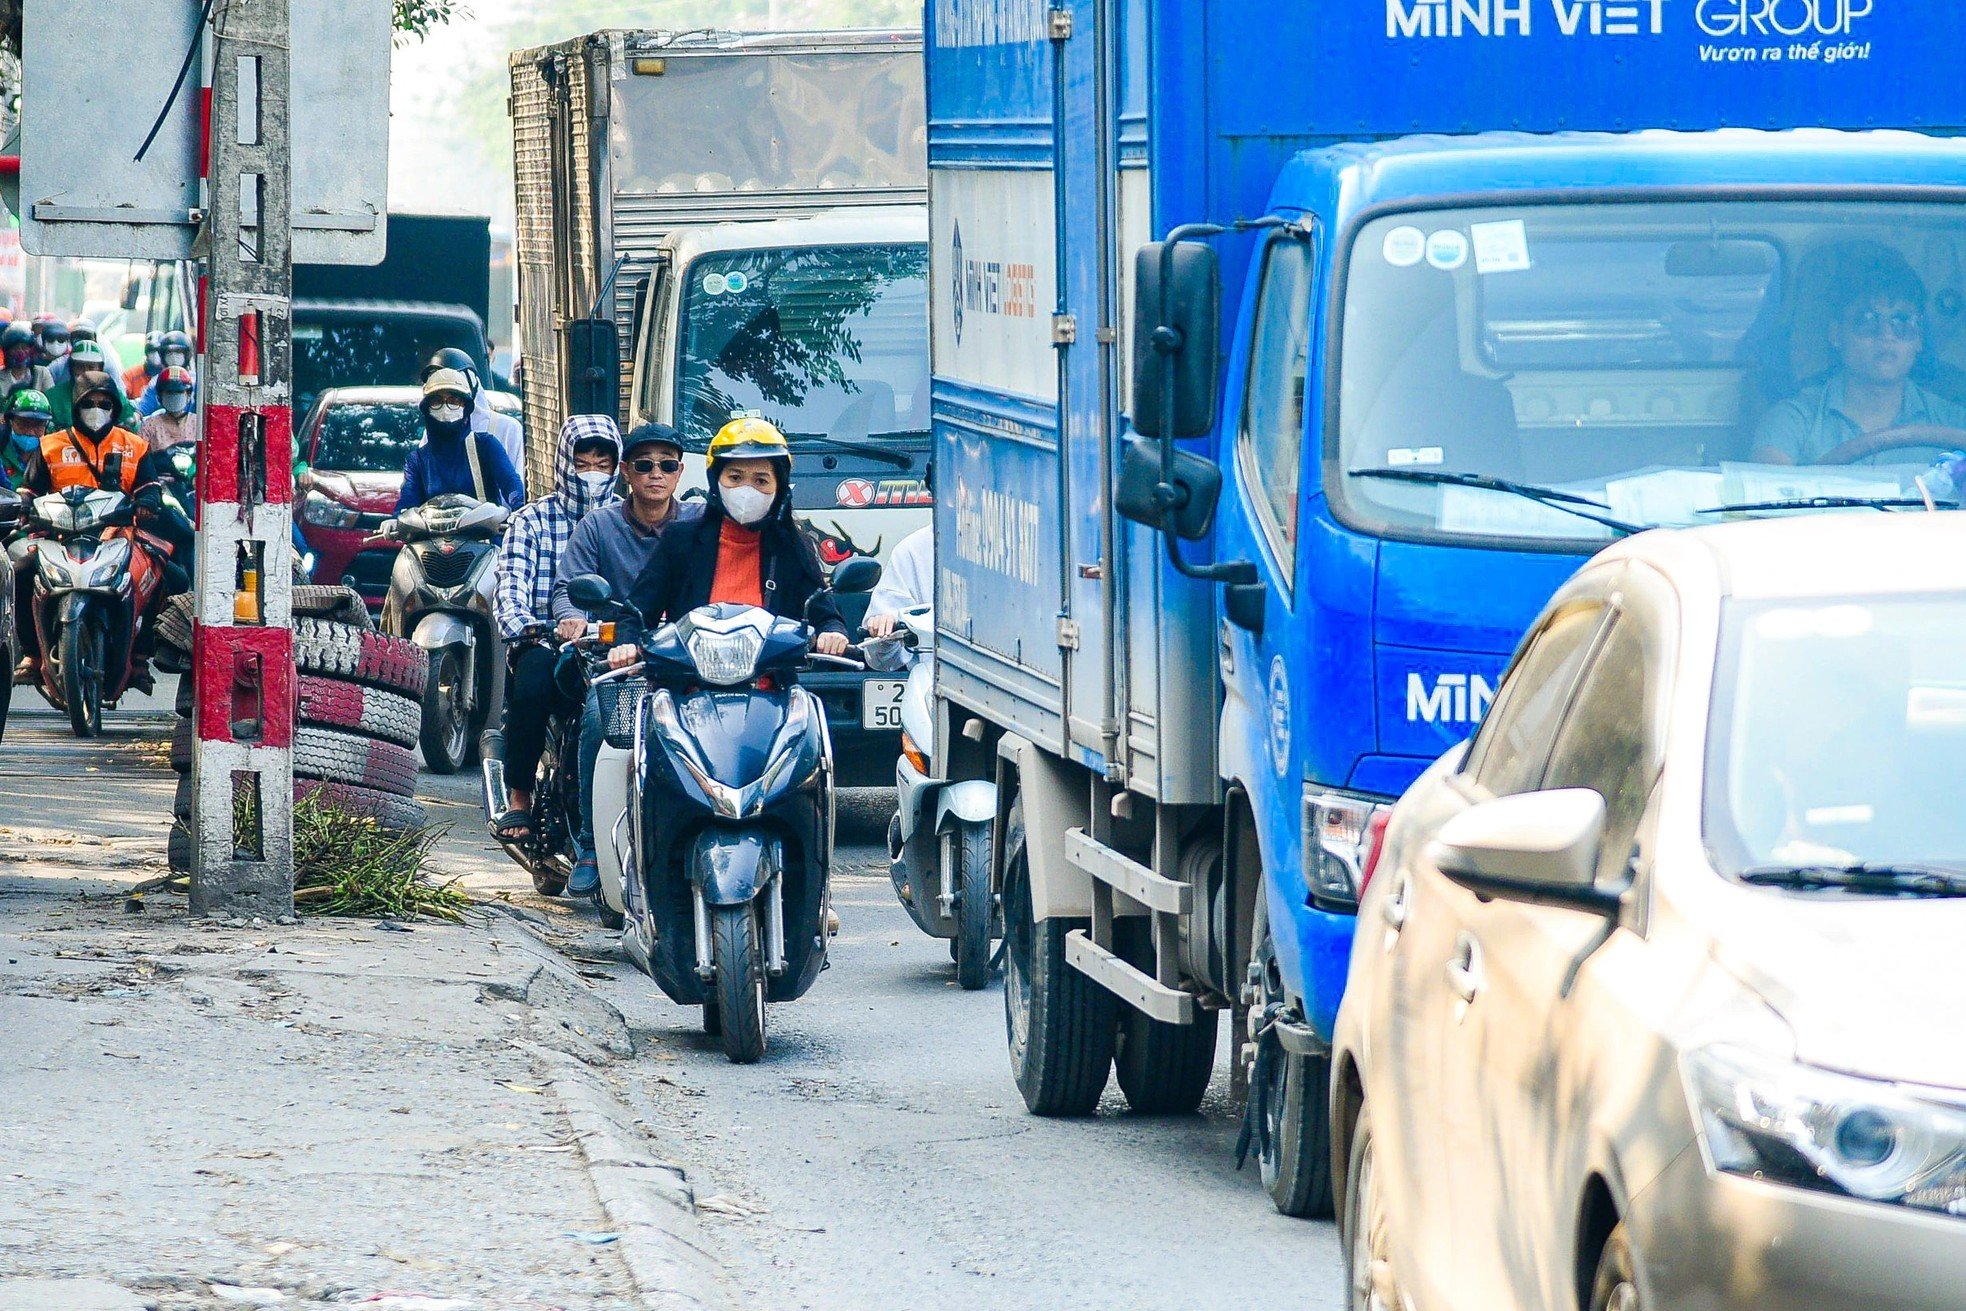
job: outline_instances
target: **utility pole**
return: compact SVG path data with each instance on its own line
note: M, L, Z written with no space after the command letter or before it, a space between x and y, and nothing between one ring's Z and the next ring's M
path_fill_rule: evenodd
M208 280L200 326L204 356L199 382L203 432L200 464L195 633L194 865L190 901L194 914L282 916L293 911L292 748L295 726L295 672L291 623L292 508L290 0L229 0L213 9L206 208L200 241Z

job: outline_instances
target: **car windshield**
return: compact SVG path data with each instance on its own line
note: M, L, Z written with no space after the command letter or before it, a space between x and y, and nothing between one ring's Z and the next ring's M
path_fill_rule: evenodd
M929 373L926 246L914 243L726 252L700 257L690 266L682 298L676 414L678 426L691 443L704 443L738 411L758 411L792 437L874 445L927 441Z
M1693 524L1800 510L1945 509L1955 498L1944 456L1966 442L1966 339L1953 309L1966 294L1966 217L1956 206L1854 201L1730 201L1471 207L1386 215L1360 227L1346 270L1335 444L1327 491L1346 522L1385 535L1584 550L1636 527Z
M477 356L482 348L476 324L460 319L392 314L388 312L313 315L304 309L297 311L293 325L293 375L297 411L303 414L316 396L331 387L415 385L427 360L440 349L453 346Z
M336 403L327 405L322 413L312 465L322 471L400 473L405 467L408 455L423 437L418 407L409 403Z
M1723 616L1721 655L1710 722L1705 803L1705 840L1717 868L1730 875L1775 866L1927 865L1966 868L1966 806L1960 805L1959 782L1966 775L1966 598L1957 595L1730 603Z

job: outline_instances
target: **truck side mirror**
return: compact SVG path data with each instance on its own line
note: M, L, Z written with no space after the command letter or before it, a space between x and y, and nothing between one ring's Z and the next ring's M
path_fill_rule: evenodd
M1141 246L1135 261L1133 343L1133 430L1148 438L1183 439L1204 436L1214 427L1219 347L1220 281L1217 257L1212 247L1198 242L1175 242L1170 252L1162 242ZM1164 261L1168 275L1163 286Z
M1160 442L1132 436L1124 442L1115 508L1122 517L1191 541L1208 537L1222 486L1222 472L1214 462L1195 453L1177 448L1173 453L1171 484L1174 494L1172 503L1164 508L1158 492L1163 476L1163 450Z
M617 326L611 319L583 318L569 321L563 330L568 372L569 414L599 414L618 419L620 404L620 346Z

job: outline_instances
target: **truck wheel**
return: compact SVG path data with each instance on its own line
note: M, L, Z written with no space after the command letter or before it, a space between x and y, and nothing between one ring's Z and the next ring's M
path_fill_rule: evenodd
M988 822L960 822L940 838L944 846L941 859L952 861L958 897L956 909L956 936L953 942L957 981L962 990L975 991L986 987L990 976L992 901L990 881L991 857L991 832Z
M465 652L461 647L445 647L432 661L427 685L423 694L420 739L426 766L434 773L446 775L457 773L467 758L472 716L464 700Z
M712 907L712 955L715 971L716 1008L721 1021L721 1042L728 1058L735 1064L756 1063L765 1050L765 976L754 905Z
M1263 1182L1279 1213L1300 1218L1324 1218L1334 1213L1330 1163L1329 1058L1298 1055L1284 1051L1274 1033L1263 1036L1249 1095L1259 1101L1258 1159ZM1265 918L1256 954L1261 966L1262 1003L1266 1006L1282 1001L1282 990Z
M1594 1281L1590 1304L1591 1311L1642 1311L1644 1304L1640 1294L1628 1232L1621 1220L1607 1237L1601 1252Z
M1042 1116L1085 1116L1094 1112L1107 1081L1114 1051L1115 1003L1111 994L1067 963L1065 937L1071 929L1088 927L1085 920L1054 918L1041 924L1034 922L1020 802L1010 813L1004 869L1006 957L1004 997L1009 1053L1014 1076L1029 1111Z
M1197 1110L1212 1079L1220 1020L1219 1013L1201 1010L1193 1024L1179 1025L1155 1020L1130 1006L1121 1005L1116 1036L1115 1075L1132 1111L1145 1115L1186 1115ZM1143 917L1127 917L1114 924L1121 957L1152 973L1152 941L1149 921Z

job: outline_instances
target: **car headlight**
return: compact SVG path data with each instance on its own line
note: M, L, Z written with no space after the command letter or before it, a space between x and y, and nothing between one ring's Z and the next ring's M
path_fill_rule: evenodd
M1966 1217L1966 1107L1933 1100L1894 1084L1846 1075L1770 1057L1737 1046L1717 1045L1690 1051L1682 1060L1683 1078L1701 1129L1709 1164L1716 1170L1815 1191Z
M1307 790L1304 798L1303 841L1307 883L1312 900L1335 911L1355 909L1369 876L1376 845L1383 837L1385 823L1374 819L1391 808L1379 798L1320 790Z
M731 685L746 682L752 677L763 645L762 635L753 629L746 628L726 633L698 630L691 633L686 642L686 647L698 674L704 682L716 685Z
M304 498L301 509L301 516L304 522L318 526L335 529L351 529L359 526L362 516L361 512L314 489L310 489Z

